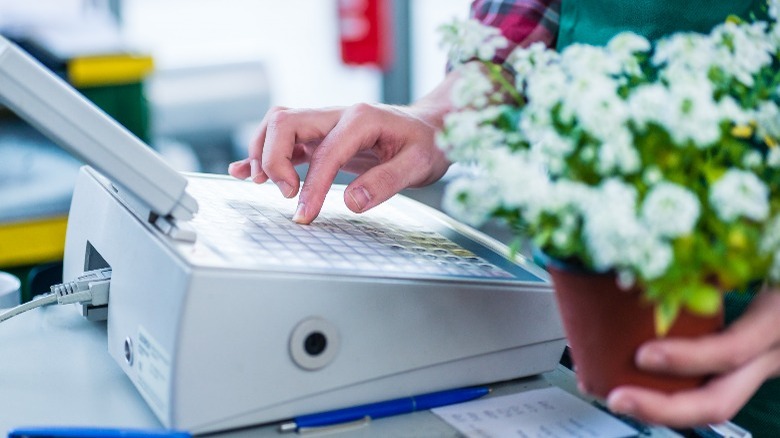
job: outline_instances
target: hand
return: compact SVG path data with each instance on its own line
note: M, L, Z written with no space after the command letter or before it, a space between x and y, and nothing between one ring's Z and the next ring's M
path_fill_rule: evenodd
M261 124L259 135L249 149L249 158L231 165L229 172L237 178L251 177L257 184L271 179L287 198L296 196L300 183L294 165L309 162L310 166L300 194L298 208L292 220L301 223L310 223L319 213L329 188L340 169L360 175L345 189L344 202L353 212L363 212L386 200L404 188L422 186L438 180L446 171L449 163L443 153L435 144L434 138L437 127L410 109L385 105L360 104L351 107L308 110L277 108L270 110Z
M715 375L702 387L670 394L666 394L644 388L625 386L614 389L608 396L607 403L612 412L628 414L645 422L683 428L723 422L733 417L766 379L780 375L780 290L766 289L756 296L743 316L721 333L695 339L664 339L647 342L637 351L636 362L640 368L651 371L684 375Z
M269 111L261 123L257 137L249 148L248 158L231 164L228 170L232 176L243 179L250 177L259 184L271 179L285 196L289 198L298 194L300 181L294 166L303 163L311 163L300 193L299 203L293 220L299 223L310 223L320 212L325 196L339 169L360 175L344 190L344 202L352 211L363 212L377 205L406 187L420 187L434 182L443 176L450 164L445 155L435 144L435 133L441 128L444 116L450 109L450 91L459 74L453 71L430 93L410 107L362 104L344 108L302 109L275 108Z

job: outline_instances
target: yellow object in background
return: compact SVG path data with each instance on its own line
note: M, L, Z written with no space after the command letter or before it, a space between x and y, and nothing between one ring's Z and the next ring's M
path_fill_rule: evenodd
M144 95L144 81L154 69L153 57L146 55L121 52L109 55L91 56L76 56L65 61L67 80L86 97L147 144L150 140L148 105Z
M116 55L77 57L68 61L67 66L68 81L76 88L137 83L142 81L154 68L152 56L120 54Z
M59 260L63 258L67 220L67 216L58 216L49 218L24 220L24 222L6 223L0 224L0 267L12 267L35 264Z

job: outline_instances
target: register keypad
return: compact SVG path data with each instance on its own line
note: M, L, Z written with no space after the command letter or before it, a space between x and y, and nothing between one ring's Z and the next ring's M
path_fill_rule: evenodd
M201 208L193 221L198 235L199 245L207 245L209 252L202 247L200 253L214 253L229 260L234 265L252 267L258 266L315 267L329 270L370 273L419 274L489 278L513 278L511 274L407 216L387 208L381 215L368 213L357 215L346 209L340 200L326 199L326 208L311 225L301 225L290 221L296 205L294 201L275 196L258 196L258 189L272 190L274 188L245 184L226 184L226 191L217 193L210 190L216 184L204 184L191 179L189 188L199 201Z

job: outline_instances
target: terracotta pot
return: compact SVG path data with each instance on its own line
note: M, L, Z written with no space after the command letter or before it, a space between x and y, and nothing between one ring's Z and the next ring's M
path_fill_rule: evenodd
M667 393L701 386L707 379L700 377L683 377L650 373L638 370L634 361L637 348L646 341L656 337L652 305L642 300L639 289L625 290L619 288L614 274L598 274L547 259L546 267L552 278L555 291L578 380L586 392L595 396L605 398L612 388L622 385L636 385L653 388ZM723 312L711 317L701 317L682 311L666 337L694 337L715 332L723 327Z

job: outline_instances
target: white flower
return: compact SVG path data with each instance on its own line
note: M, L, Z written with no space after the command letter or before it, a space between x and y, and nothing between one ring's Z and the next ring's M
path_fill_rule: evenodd
M594 269L598 271L605 271L621 265L625 266L629 259L628 253L635 241L641 230L638 223L630 216L610 214L614 203L602 204L603 210L590 213L585 221L584 232L584 237L588 248L588 252L591 256Z
M633 138L632 134L627 129L623 129L616 132L600 145L598 152L598 159L597 164L599 172L606 177L614 172L625 174L631 174L640 170L641 164L640 156L634 147Z
M486 153L481 162L488 178L493 181L498 188L497 194L502 205L511 208L523 208L532 210L540 208L541 201L547 197L550 190L550 181L542 166L537 161L530 159L530 154L522 152L513 153L506 149L497 149Z
M565 170L565 159L574 151L575 146L570 138L559 135L555 129L547 129L539 134L541 135L537 142L531 146L531 152L532 156L548 169L552 174L557 175Z
M763 164L763 158L760 152L756 151L757 150L753 150L747 152L743 158L743 166L746 168L757 168Z
M574 233L578 227L580 215L593 203L593 190L589 187L583 184L574 182L567 180L559 180L551 183L550 189L542 193L537 199L537 206L531 212L537 221L542 212L558 218L560 222L560 228L564 230L568 233Z
M561 63L565 66L567 73L573 76L580 75L593 75L616 74L621 73L622 67L619 59L601 48L585 44L573 44L566 47L561 54Z
M624 268L617 271L617 276L616 281L620 289L625 290L630 290L636 283L636 276L634 272L629 269Z
M633 32L622 32L612 37L607 44L607 50L615 54L623 55L647 52L650 50L650 42L644 37Z
M623 66L623 71L630 75L637 76L641 75L641 69L638 60L634 54L648 52L651 47L650 42L643 36L630 32L621 32L613 37L606 46L608 51L616 56Z
M507 63L512 66L518 76L518 80L522 80L531 73L537 71L543 71L561 58L556 51L548 50L545 44L541 42L535 42L526 48L519 46L508 56Z
M607 49L611 52L615 54L623 55L636 53L647 52L651 49L651 44L645 37L632 32L624 31L614 36L607 44Z
M475 59L490 61L494 57L497 50L508 46L508 41L502 35L498 28L484 25L474 19L464 21L454 20L448 24L442 25L439 29L442 36L441 45L449 48L448 59L454 65Z
M728 21L715 27L711 33L712 37L716 44L717 55L712 61L724 72L747 86L754 86L753 74L772 62L772 53L775 47L766 37L766 23L760 22L749 24L738 24Z
M639 272L644 279L650 280L655 279L663 275L672 263L674 256L671 245L660 240L647 233L640 236L634 244L634 249L631 260L635 269Z
M490 95L494 88L493 84L487 76L482 71L477 64L464 64L459 70L461 75L453 85L451 92L451 102L455 108L464 108L471 107L475 109L480 109L485 107L489 102Z
M561 111L565 119L569 112L587 132L600 140L605 141L616 135L622 130L629 116L629 109L627 103L617 95L618 83L610 77L601 75L581 75L573 79L566 90L566 95L562 103Z
M721 117L717 104L713 98L713 88L709 81L694 83L676 83L671 86L669 95L670 101L666 110L662 114L661 120L662 126L666 129L677 144L684 144L688 141L692 141L697 147L704 148L711 146L720 139L721 131L719 125Z
M595 197L586 211L583 231L586 243L593 260L594 268L601 271L615 268L619 269L630 267L640 274L645 279L654 279L664 274L673 261L673 253L670 244L664 242L641 222L635 213L636 195L634 188L615 179L610 179L595 189Z
M761 104L755 112L756 132L757 138L762 139L767 136L775 139L780 139L780 109L776 103L771 101L766 101Z
M774 147L769 149L766 160L768 166L775 168L780 168L780 147Z
M597 152L595 146L591 145L585 145L580 151L578 155L580 159L583 163L588 163L593 162L596 158Z
M773 19L775 21L777 21L779 17L780 7L780 0L769 0L767 1L768 5L768 11L769 17Z
M448 114L444 121L444 130L437 136L436 140L439 147L447 151L450 158L455 161L476 161L486 151L506 144L506 132L490 123L496 119L501 110L497 107L489 107L481 110L465 110Z
M490 216L490 215L500 204L496 188L484 178L474 178L464 177L455 180L447 185L443 198L443 209L453 216L473 226L479 226L485 222Z
M571 233L567 232L567 230L559 228L553 232L552 237L552 242L555 246L560 248L564 248L569 245L569 244L574 238Z
M641 218L652 233L661 236L671 238L682 236L691 233L700 215L700 206L699 201L695 194L686 188L669 182L661 182L654 185L646 196L641 207Z
M604 198L613 201L622 206L620 211L631 212L635 211L637 197L636 188L616 178L610 178L601 183L599 187L600 193Z
M595 269L601 271L611 269L617 266L626 266L626 262L630 260L629 253L635 248L634 244L643 232L639 221L634 212L636 203L636 192L634 188L616 179L609 179L594 189L592 196L592 202L585 208L583 234Z
M628 99L629 110L631 119L640 130L644 131L649 123L661 124L670 101L669 90L661 84L657 83L641 85L635 88Z
M539 75L538 81L528 81L529 104L535 112L542 111L551 112L554 107L558 109L558 121L566 125L576 122L590 134L599 140L606 141L623 129L623 125L629 116L629 108L625 101L618 95L617 90L620 84L609 74L577 70L572 66L564 63L564 69L553 73ZM546 84L545 90L535 89L538 82ZM548 90L551 90L556 99L550 99ZM536 108L541 100L541 108Z
M444 117L444 130L436 139L451 160L471 163L478 172L449 184L443 203L446 211L475 226L501 212L517 228L540 232L537 236L552 253L574 255L597 271L616 270L623 288L636 284L654 287L671 280L668 271L675 263L675 239L693 234L704 243L714 240L711 229L700 225L741 220L751 231L745 234L750 240L761 230L760 257L750 268L764 268L768 257L772 257L769 277L780 283L780 216L774 203L777 190L757 177L780 167L780 91L773 67L780 55L780 25L774 23L737 24L728 22L715 28L710 34L678 33L662 39L654 46L646 38L630 33L617 34L605 47L572 45L559 54L539 43L512 51L507 62L517 72L513 86L525 99L524 105L497 98L497 87L472 62L452 89L451 101L456 111ZM507 43L498 30L471 21L445 26L445 41L458 48L450 51L453 63L477 58L489 61ZM676 270L706 268L690 274L692 284L706 283L711 263L727 263L702 253L694 256L692 266L675 266ZM686 187L688 181L709 181L723 168L728 169L713 183L705 197ZM769 0L769 12L775 19L780 11L780 0ZM749 142L763 142L770 148L749 150ZM637 151L636 144L649 144L649 151Z
M566 75L560 67L551 67L543 71L533 72L526 77L527 87L519 86L519 89L526 88L526 96L529 102L530 109L537 108L542 109L548 112L557 104L564 100L567 86L569 80Z
M721 115L721 120L727 120L736 125L745 125L751 122L755 118L752 113L745 110L732 96L723 96L718 102L718 111Z
M655 65L664 67L660 75L670 83L674 83L682 81L689 82L695 82L701 80L707 81L706 76L714 62L716 54L716 49L714 43L708 36L695 33L677 33L658 41L652 60Z
M657 166L653 165L648 165L645 169L642 176L643 181L649 186L651 186L659 182L663 178L663 174Z
M754 173L736 169L730 169L718 180L713 184L710 194L710 203L720 218L728 223L741 216L758 221L766 219L769 213L769 189Z

